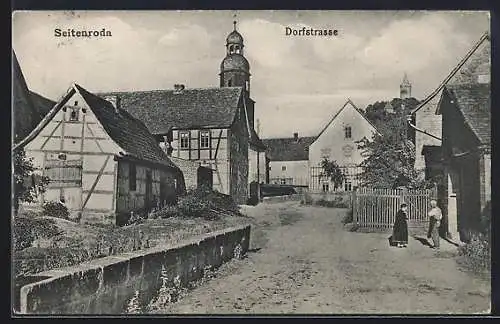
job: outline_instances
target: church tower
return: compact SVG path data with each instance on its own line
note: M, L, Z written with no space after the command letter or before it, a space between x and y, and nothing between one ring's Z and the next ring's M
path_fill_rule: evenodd
M404 77L402 82L400 85L400 98L403 99L410 98L411 96L411 88L412 86L407 77L407 75L405 72Z
M220 67L220 87L228 87L237 86L242 87L246 90L248 97L250 92L250 67L248 62L244 56L244 45L243 38L240 33L236 29L236 21L233 22L234 27L233 31L226 37L226 56L223 60Z

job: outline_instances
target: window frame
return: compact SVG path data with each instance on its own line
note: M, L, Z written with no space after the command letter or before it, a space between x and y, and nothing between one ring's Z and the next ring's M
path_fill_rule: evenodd
M287 171L287 166L286 165L282 165L281 170L282 171Z
M74 122L79 121L79 109L76 107L72 107L71 106L70 111L71 109L69 119L70 122Z
M190 149L190 132L188 131L180 131L179 134L179 145L180 149ZM184 141L188 144L187 145L183 145Z
M201 130L199 133L200 149L209 149L210 147L211 136L211 132L208 130ZM206 143L204 143L203 139L206 139ZM204 145L205 144L207 145Z
M352 127L349 125L348 125L344 127L344 135L345 139L352 139Z

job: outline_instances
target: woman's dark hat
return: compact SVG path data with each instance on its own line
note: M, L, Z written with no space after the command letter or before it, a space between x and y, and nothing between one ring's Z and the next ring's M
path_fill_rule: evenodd
M403 207L407 207L407 204L406 203L402 203L400 207L403 208Z

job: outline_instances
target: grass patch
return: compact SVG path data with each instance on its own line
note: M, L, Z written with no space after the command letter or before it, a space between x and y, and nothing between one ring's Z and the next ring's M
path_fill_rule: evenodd
M139 217L131 221L129 225L120 227L112 225L88 225L75 223L61 218L36 215L29 217L17 217L14 226L14 241L17 248L13 255L14 269L14 277L21 277L56 268L71 266L98 258L134 251L151 247L164 243L175 243L199 235L220 230L227 228L250 223L249 218L239 213L238 206L227 196L214 192L196 191L179 198L179 206L168 206L154 213L150 213L148 218ZM35 244L40 238L44 239L43 244Z

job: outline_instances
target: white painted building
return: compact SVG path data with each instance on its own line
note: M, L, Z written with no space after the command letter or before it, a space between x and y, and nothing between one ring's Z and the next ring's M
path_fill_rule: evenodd
M346 103L338 110L312 143L309 147L308 153L309 169L309 188L313 191L334 191L334 186L330 179L323 174L321 163L326 157L329 160L335 160L339 166L343 168L346 175L346 179L340 190L344 190L349 191L354 189L358 184L357 174L362 170L358 167L364 159L361 151L358 147L356 142L364 138L371 139L373 135L377 131L374 126L353 103L349 98Z
M264 139L263 142L267 149L266 153L269 159L268 170L268 175L269 183L274 184L284 184L300 186L308 186L309 182L308 161L308 146L314 141L315 137L298 137L298 133L294 133L294 138L278 138Z

